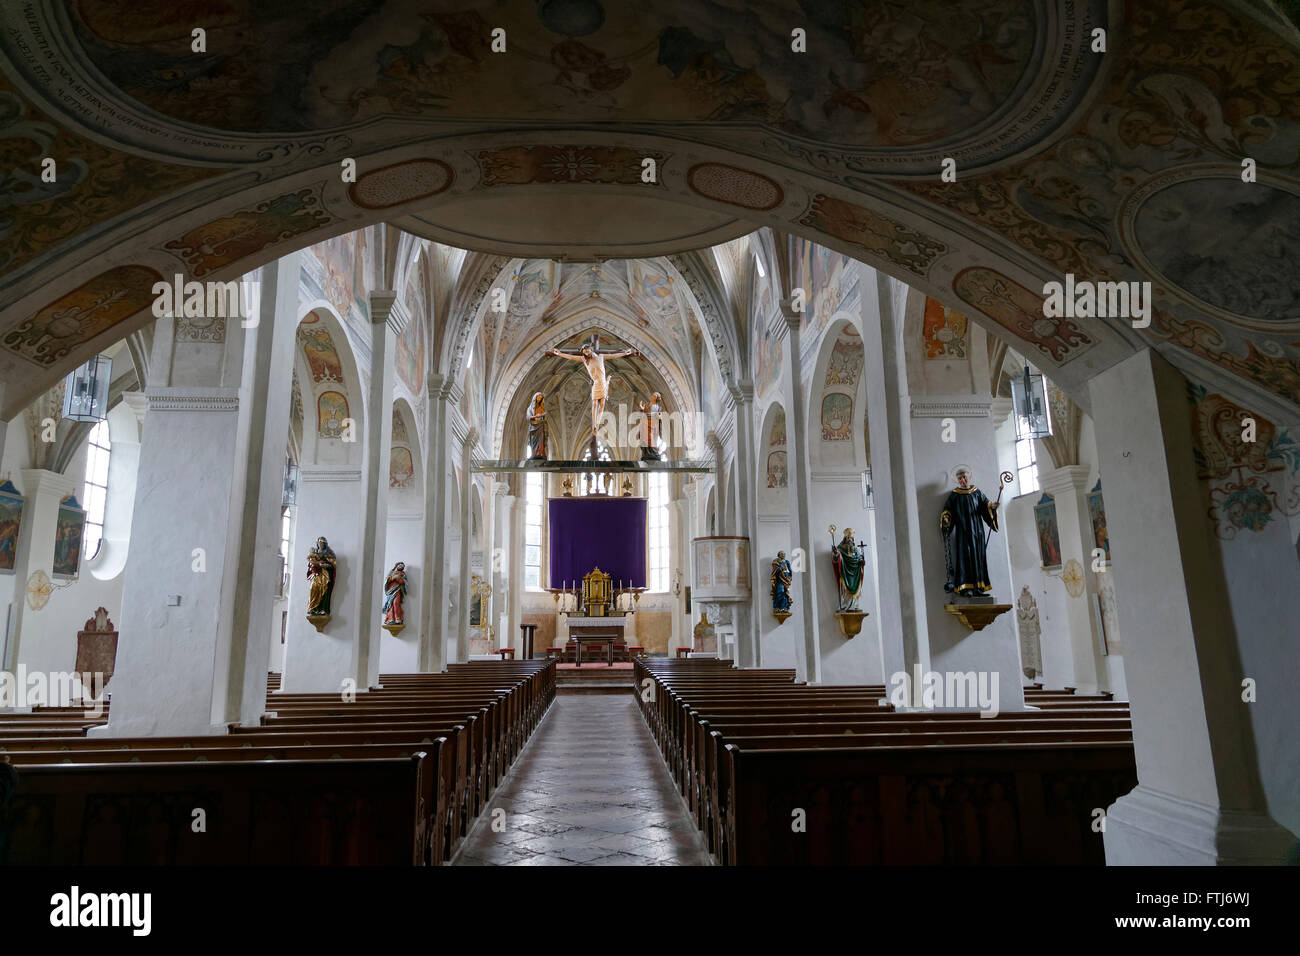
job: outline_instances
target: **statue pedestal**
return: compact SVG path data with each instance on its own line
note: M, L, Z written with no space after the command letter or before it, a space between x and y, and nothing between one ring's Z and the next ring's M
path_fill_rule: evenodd
M954 603L944 604L945 611L955 616L971 631L980 631L1002 614L1010 610L1012 605L995 603L996 599L991 595L980 595L963 598L955 596Z
M835 613L842 633L846 638L851 638L860 633L863 621L869 612L859 611L842 611Z
M779 626L785 622L788 618L792 616L792 612L788 611L783 611L773 610L771 613L773 618L776 620Z
M385 623L381 625L385 630L394 635L399 634L405 627L404 623Z
M332 615L326 614L324 615L307 615L306 618L315 628L319 632L323 632L324 627L331 619Z

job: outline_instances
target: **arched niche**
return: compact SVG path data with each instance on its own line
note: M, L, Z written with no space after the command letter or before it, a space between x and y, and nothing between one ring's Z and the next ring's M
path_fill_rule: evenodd
M300 320L295 338L294 366L300 394L291 400L301 401L301 412L295 407L294 413L302 422L300 467L360 467L364 460L365 414L359 368L343 324L331 307L317 303Z
M865 353L861 337L855 324L845 318L837 318L832 323L822 341L808 391L814 398L808 404L808 443L813 474L859 474L868 464L865 421L866 411Z
M398 398L392 405L392 435L390 447L389 488L389 513L422 515L424 508L423 452L416 424L417 419L409 402L404 398Z
M773 402L766 411L760 433L759 453L757 457L756 492L757 511L761 515L778 516L789 516L788 472L789 468L788 454L790 446L787 433L788 425L785 409L780 402Z

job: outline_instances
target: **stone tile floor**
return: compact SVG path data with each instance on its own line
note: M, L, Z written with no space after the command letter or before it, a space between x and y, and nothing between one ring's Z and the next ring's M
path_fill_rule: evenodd
M709 854L651 738L630 689L626 695L559 696L453 860L452 865L585 865L614 866L667 865L711 865ZM493 833L492 821L498 809L505 810L504 830Z

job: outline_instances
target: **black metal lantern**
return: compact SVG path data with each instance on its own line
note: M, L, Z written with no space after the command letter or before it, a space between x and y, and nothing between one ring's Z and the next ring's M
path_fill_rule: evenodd
M1047 398L1045 377L1040 373L1033 373L1026 365L1023 375L1011 381L1014 407L1020 423L1020 437L1040 439L1050 436L1052 432L1049 403Z
M97 423L106 419L107 413L112 360L104 355L98 355L71 373L66 380L62 417L81 422Z

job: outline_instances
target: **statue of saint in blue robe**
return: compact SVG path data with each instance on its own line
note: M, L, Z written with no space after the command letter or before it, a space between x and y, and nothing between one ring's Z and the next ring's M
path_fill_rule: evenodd
M998 531L997 504L991 501L976 487L969 484L969 476L962 472L958 477L959 486L950 492L940 517L940 530L945 542L947 576L945 591L962 595L983 594L990 590L984 526Z

